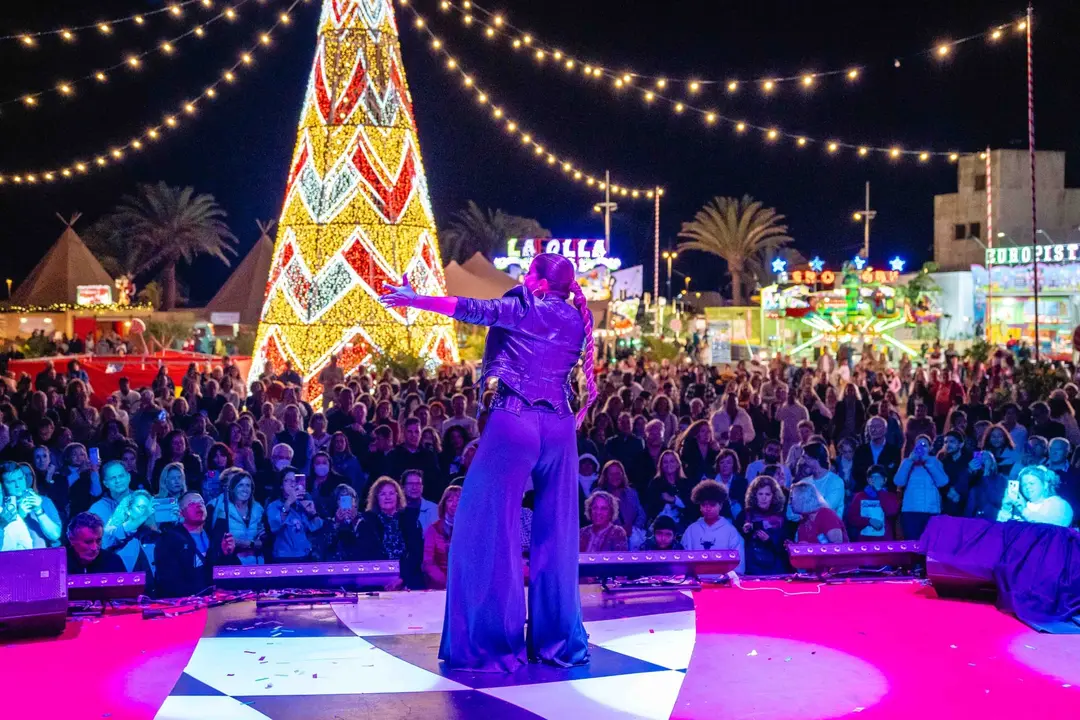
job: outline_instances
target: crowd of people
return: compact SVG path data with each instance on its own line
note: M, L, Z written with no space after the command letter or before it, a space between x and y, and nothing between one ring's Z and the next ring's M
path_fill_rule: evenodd
M119 390L93 403L85 374L76 362L0 383L0 530L3 550L66 546L70 572L145 571L152 595L182 598L208 589L214 565L337 560L399 560L402 574L388 588L445 588L449 545L462 486L484 427L491 395L474 368L464 363L404 378L368 371L347 375L333 362L317 378L325 394L315 406L306 401L301 378L291 367L245 384L230 361L209 371L193 365L175 381L163 370L149 387L133 388L121 377ZM598 398L579 430L578 470L581 553L633 549L738 549L741 574L770 575L788 572L787 543L833 543L856 539L918 538L935 514L1070 525L1080 493L1080 390L1067 376L1046 398L1034 398L1011 382L1016 358L1002 349L986 365L953 357L934 366L892 365L867 347L858 363L824 353L816 361L784 359L714 367L633 357L597 368ZM522 550L528 556L532 489L526 488L521 509Z

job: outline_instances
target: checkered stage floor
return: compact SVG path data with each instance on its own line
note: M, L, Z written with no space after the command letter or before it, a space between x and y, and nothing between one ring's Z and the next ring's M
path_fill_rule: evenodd
M300 720L372 718L394 720L408 716L431 720L452 719L516 720L520 718L668 718L676 700L695 640L693 600L685 592L605 601L596 587L582 586L582 599L593 659L587 667L564 669L532 664L511 675L443 671L436 657L445 599L442 592L395 593L361 597L358 604L257 610L252 602L211 609L206 628L185 671L157 715L158 720Z

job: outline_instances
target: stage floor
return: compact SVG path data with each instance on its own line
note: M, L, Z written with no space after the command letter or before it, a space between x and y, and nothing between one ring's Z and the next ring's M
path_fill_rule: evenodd
M361 597L357 604L259 609L250 601L148 622L136 613L71 623L62 638L0 645L6 687L14 689L15 714L110 720L338 720L420 718L427 720L497 720L525 718L777 720L957 718L1049 720L1080 717L1080 635L1042 635L988 604L938 599L929 586L912 581L820 585L810 582L744 581L742 586L608 600L593 586L581 587L593 661L586 667L562 669L532 664L509 676L443 671L436 658L444 604L443 592L392 593Z
M436 658L445 596L443 592L394 593L360 597L359 604L255 611L254 602L225 606L208 611L206 628L185 670L156 716L160 720L204 720L231 718L238 720L393 719L409 717L508 720L523 718L669 718L683 681L695 640L694 604L689 593L678 592L648 597L605 599L595 587L583 586L582 595L586 625L592 647L592 661L587 667L564 669L532 664L510 675L445 671Z

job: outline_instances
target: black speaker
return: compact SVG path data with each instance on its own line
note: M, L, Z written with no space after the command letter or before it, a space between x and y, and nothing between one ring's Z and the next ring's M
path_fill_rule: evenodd
M988 567L963 569L937 559L928 554L926 566L927 577L938 596L951 599L969 599L992 602L997 598L997 587L992 577L992 570Z
M66 551L61 548L0 552L0 637L59 636L64 630L68 608Z

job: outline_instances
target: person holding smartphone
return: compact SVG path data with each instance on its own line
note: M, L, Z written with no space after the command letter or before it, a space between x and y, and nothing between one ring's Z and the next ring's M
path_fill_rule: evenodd
M28 539L32 548L43 548L58 545L62 532L62 527L59 514L53 502L47 497L38 494L34 488L34 476L32 468L25 464L7 461L0 464L0 485L2 489L4 520L8 522L21 521L26 527Z
M306 477L293 467L287 467L281 473L281 493L279 498L270 503L266 510L270 531L274 534L273 555L276 560L288 562L296 562L312 558L314 547L314 534L323 527L323 519L319 517L315 503L307 491Z
M928 436L922 435L917 438L911 455L902 462L894 478L897 488L905 488L901 506L900 521L905 540L919 540L931 517L941 513L942 507L941 489L948 484L949 479L940 460L931 454L931 441Z
M254 482L249 472L236 468L230 468L224 472L222 478L225 490L214 510L214 525L216 534L229 534L235 539L237 560L244 565L264 564L263 550L266 531L263 506L254 499Z

